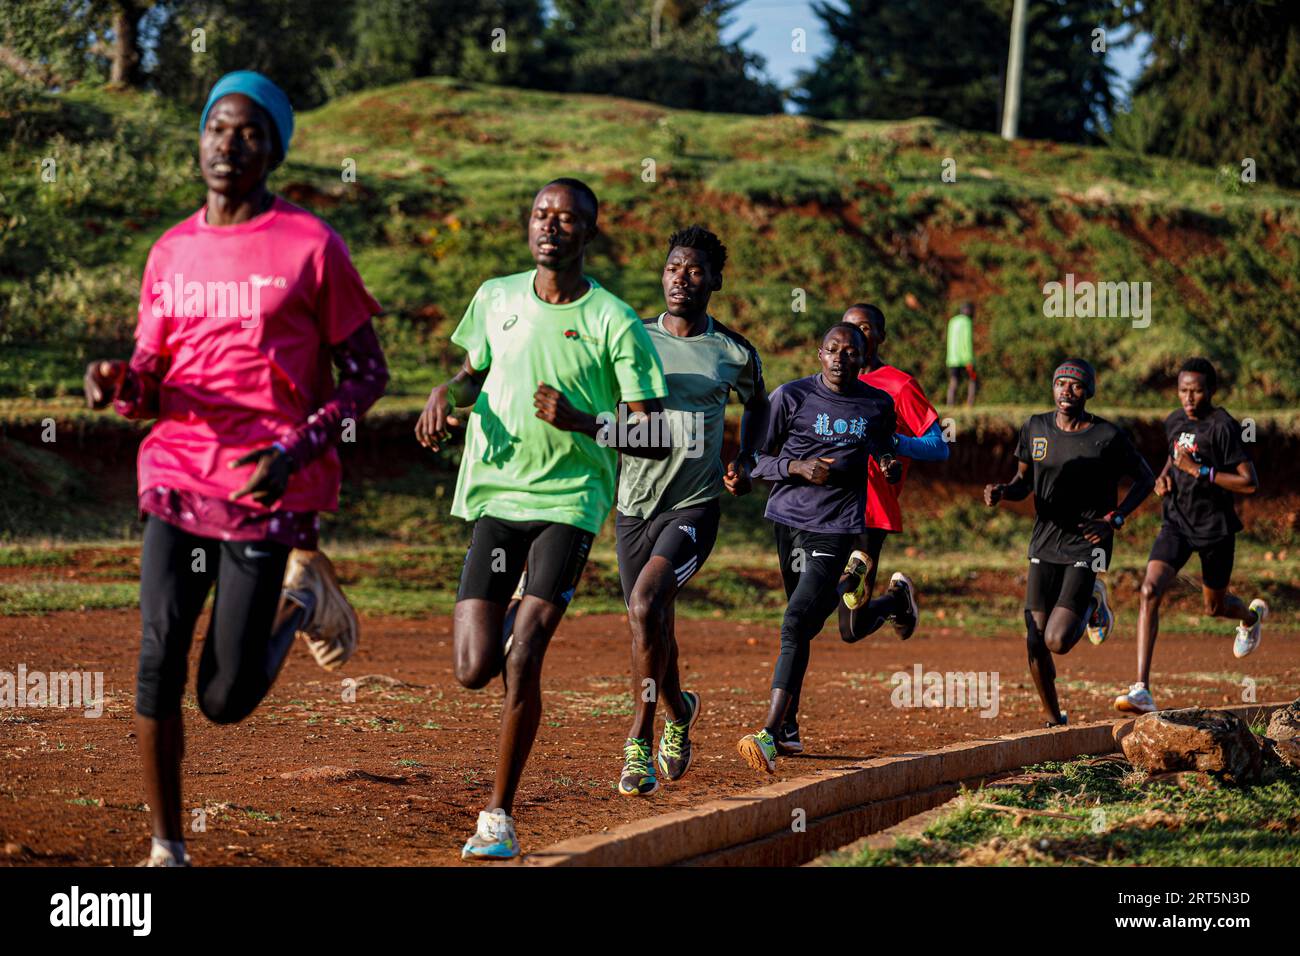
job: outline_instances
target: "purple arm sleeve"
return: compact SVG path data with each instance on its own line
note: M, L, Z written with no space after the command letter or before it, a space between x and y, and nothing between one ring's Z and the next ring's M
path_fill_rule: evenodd
M299 469L324 453L338 441L346 423L360 418L384 393L389 377L384 355L371 321L367 321L346 339L331 348L333 362L339 373L338 386L330 399L313 413L296 429L282 436L278 443L294 460Z
M159 413L159 396L161 383L170 364L170 359L137 347L131 357L127 371L114 396L113 404L117 413L128 419L137 420L156 418Z

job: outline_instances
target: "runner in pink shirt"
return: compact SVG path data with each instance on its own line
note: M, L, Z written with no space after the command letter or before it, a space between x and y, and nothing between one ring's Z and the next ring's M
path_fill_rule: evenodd
M109 405L128 418L157 420L138 450L139 508L146 522L141 560L142 641L137 681L136 724L155 839L146 866L188 865L181 819L182 702L193 630L210 589L216 584L216 598L198 669L197 698L202 712L215 723L237 723L257 708L277 676L296 635L301 633L318 662L330 670L341 665L356 646L357 622L326 557L317 550L318 512L337 510L340 477L337 440L381 396L389 376L371 319L381 308L366 290L342 239L319 218L269 193L266 176L282 162L292 135L293 114L284 92L260 74L239 71L215 84L200 122L200 166L207 188L206 206L164 234L152 248L144 271L134 352L129 363L105 359L89 364L84 387L91 408Z

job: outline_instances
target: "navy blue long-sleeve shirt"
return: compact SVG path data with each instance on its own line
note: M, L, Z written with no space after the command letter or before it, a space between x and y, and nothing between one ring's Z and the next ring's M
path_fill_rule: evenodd
M897 426L894 404L888 393L855 379L849 392L837 393L828 388L820 374L782 384L768 396L771 410L766 437L758 453L753 475L773 482L765 513L767 519L813 532L853 534L863 533L869 457L892 452L892 436ZM825 485L815 485L788 472L791 461L831 457L831 476Z

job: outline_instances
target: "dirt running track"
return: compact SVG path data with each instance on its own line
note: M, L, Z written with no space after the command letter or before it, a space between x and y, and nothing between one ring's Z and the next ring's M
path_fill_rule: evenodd
M303 648L296 649L267 702L240 726L217 727L204 720L187 697L188 749L184 775L185 807L205 810L206 831L190 833L190 849L198 865L459 865L458 851L486 798L493 769L500 686L476 693L459 688L451 675L450 620L365 620L362 647L345 674L360 681L349 703L339 679L318 669ZM563 625L547 658L543 723L515 810L524 850L755 787L765 781L746 768L734 750L737 737L759 725L778 637L773 627L715 621L679 621L685 685L702 693L705 710L696 731L697 762L686 779L645 800L622 797L614 790L630 711L627 624L618 616L573 616ZM147 852L148 822L138 778L131 714L139 612L115 611L0 619L0 670L103 670L104 716L88 720L81 712L31 708L0 713L0 864L133 864ZM851 760L1034 728L1043 722L1027 676L1022 637L975 638L953 629L928 629L902 644L888 630L855 646L842 645L828 630L815 642L801 721L809 755L781 760L778 777L805 775ZM1224 636L1162 634L1156 660L1158 700L1165 706L1242 702L1242 677L1256 680L1259 700L1293 698L1300 689L1300 635L1269 630L1260 651L1244 662L1232 658L1228 626ZM1106 717L1112 697L1133 677L1132 615L1101 649L1084 642L1059 665L1064 706L1076 721ZM1002 699L997 717L983 720L976 709L901 710L891 705L891 674L920 663L925 670L999 671Z

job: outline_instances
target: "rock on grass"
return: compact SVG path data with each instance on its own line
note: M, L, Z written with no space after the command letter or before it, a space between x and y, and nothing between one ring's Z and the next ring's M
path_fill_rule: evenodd
M1132 732L1123 737L1121 743L1125 756L1136 767L1152 772L1161 772L1185 770L1208 771L1236 784L1246 784L1258 779L1262 765L1262 754L1259 744L1244 721L1229 712L1195 708L1145 714L1134 722Z

